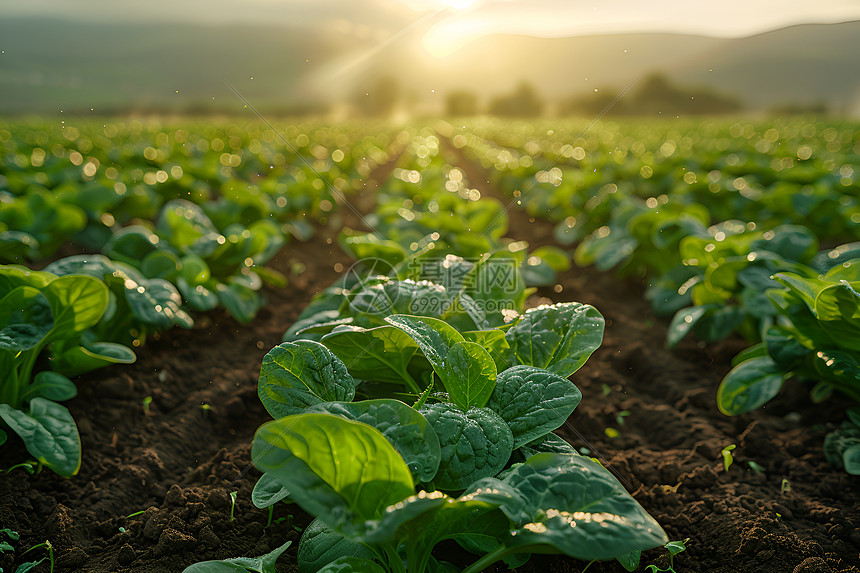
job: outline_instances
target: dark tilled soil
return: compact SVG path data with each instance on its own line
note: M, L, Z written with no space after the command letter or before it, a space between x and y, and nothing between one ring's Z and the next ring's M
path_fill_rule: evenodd
M337 247L333 230L321 230L313 242L289 244L271 264L291 277L287 289L268 291L269 303L251 325L240 325L220 312L201 317L192 331L173 330L147 342L134 365L103 369L79 379L80 396L67 403L80 427L84 454L80 474L68 480L46 471L30 477L20 468L0 477L0 526L21 533L14 553L0 554L0 567L9 572L28 558L40 557L42 549L21 557L26 548L49 539L56 550L56 571L173 573L198 560L261 555L291 539L295 544L310 518L295 506L276 505L272 526L266 527L268 513L252 506L249 495L259 473L250 466L250 438L267 416L255 394L260 361L315 294L330 284L350 262ZM581 405L559 433L578 448L587 448L610 468L674 539L690 538L687 550L674 558L676 572L860 573L860 480L828 467L820 451L824 435L840 421L838 407L810 405L804 388L790 383L781 396L756 413L729 419L715 409L715 388L744 342L733 340L703 348L689 340L673 351L665 348L666 321L653 316L639 286L587 268L561 273L557 286L540 289L530 302L579 301L594 305L607 317L604 344L572 378L584 394ZM550 226L512 210L510 236L538 245L552 243ZM580 571L586 564L558 556L536 556L519 571L548 573ZM21 444L14 439L2 449L4 468L27 457ZM459 158L472 185L491 195L484 174ZM665 550L645 552L642 563L668 567ZM734 464L725 472L720 450L735 443ZM279 560L280 571L295 571L293 547ZM615 562L589 567L590 572L622 572ZM766 470L758 474L748 467L751 460ZM290 274L298 262L305 266L302 274ZM238 491L232 517L230 492ZM147 413L142 404L146 396L153 397ZM609 438L605 429L617 429L618 437ZM780 491L784 479L791 491ZM48 571L47 561L36 571Z

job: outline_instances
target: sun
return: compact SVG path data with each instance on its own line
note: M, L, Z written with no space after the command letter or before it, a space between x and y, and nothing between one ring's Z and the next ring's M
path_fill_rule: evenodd
M443 58L452 54L474 39L487 33L486 25L479 20L471 19L453 19L439 24L429 29L420 42L424 48L429 54L438 58Z

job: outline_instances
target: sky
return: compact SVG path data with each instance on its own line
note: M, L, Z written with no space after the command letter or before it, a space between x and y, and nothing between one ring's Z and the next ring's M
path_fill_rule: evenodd
M242 23L293 26L350 24L351 28L381 42L405 29L412 35L420 35L423 46L431 54L444 58L472 39L489 34L519 34L548 37L636 32L668 32L725 37L741 37L800 23L826 23L860 19L860 0L589 0L242 0L148 0L144 2L127 2L111 0L4 0L0 4L0 17L16 15L82 19L90 21L163 22L214 24Z

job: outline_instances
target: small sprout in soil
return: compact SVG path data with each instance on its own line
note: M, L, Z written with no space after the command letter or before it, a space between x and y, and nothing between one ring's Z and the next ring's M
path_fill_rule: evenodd
M143 399L142 403L143 409L145 414L148 415L150 414L150 406L153 400L153 396L147 396Z
M12 466L5 470L4 469L4 473L9 473L18 468L22 468L30 475L32 475L40 472L42 468L42 464L34 460L23 462Z
M780 493L783 495L791 491L791 487L790 483L788 479L783 478L780 485Z
M306 270L306 264L299 262L295 262L291 267L290 272L293 276L297 276L303 274Z
M731 452L736 448L736 444L732 444L725 447L721 450L721 455L723 459L724 471L728 472L733 462L733 457Z
M127 530L123 527L121 525L118 529L120 533L125 533L126 531Z
M619 413L616 418L616 423L617 421L618 425L624 425L624 418L630 415L630 411L625 410L620 412Z
M145 510L140 510L142 511L135 512L126 516L127 518L131 518L142 514L145 513Z
M605 383L600 387L602 387L602 391L604 396L608 396L611 392L612 391L610 387L606 384Z
M28 553L33 550L44 547L48 555L37 561L21 563L15 573L26 573L32 570L47 559L49 559L50 567L50 573L53 573L54 569L54 557L53 546L47 539L44 543L38 544L24 551L22 555Z
M589 448L584 447L580 447L579 449L579 453L584 456L590 456L592 452Z
M604 432L606 436L612 439L616 438L620 436L620 432L616 429L612 427L609 427L605 428Z
M686 544L690 538L685 538L684 540L676 541L670 541L663 546L669 551L669 567L666 569L662 569L655 565L647 565L646 570L650 573L676 573L674 566L674 556L686 550Z
M759 464L754 461L748 461L748 466L749 464L750 469L757 473L764 473L765 469Z
M237 495L238 491L234 491L229 493L231 500L230 519L231 523L235 519L234 515L234 511L236 503Z
M211 405L203 401L199 407L201 411L202 411L204 415L208 415L211 409Z

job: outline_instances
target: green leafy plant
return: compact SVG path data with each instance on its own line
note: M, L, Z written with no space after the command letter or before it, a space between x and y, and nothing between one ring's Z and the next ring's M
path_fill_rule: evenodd
M735 359L735 365L722 381L718 391L718 406L723 413L737 415L759 407L777 395L785 379L793 376L818 382L812 391L813 401L821 401L835 390L856 402L860 402L860 298L860 259L851 259L833 267L824 274L814 278L791 273L779 273L774 278L783 288L767 290L767 295L779 312L778 320L766 331L763 342L739 354Z
M261 218L246 227L238 222L231 222L224 227L223 232L217 228L202 207L183 199L175 199L164 205L153 229L142 225L133 225L117 230L104 247L104 253L111 258L136 267L149 280L166 280L176 285L187 303L193 310L208 311L221 304L240 322L250 322L264 302L259 292L264 280L283 287L287 280L280 273L261 267L285 244L285 237L279 226L266 218Z
M826 458L833 466L843 470L852 475L860 475L860 407L847 410L847 419L840 427L826 436L823 449Z
M603 318L591 306L569 303L535 308L502 329L460 332L440 317L390 313L372 329L336 327L318 341L296 339L279 345L264 357L258 389L263 404L276 420L259 428L252 453L255 464L265 472L253 490L252 501L260 508L291 498L321 522L308 528L298 549L302 571L334 571L346 566L371 571L404 571L404 566L410 571L425 571L434 561L431 549L443 539L455 539L467 550L485 556L466 571L477 571L499 559L518 564L530 553L561 551L583 559L608 559L626 555L627 524L639 533L631 535L632 550L663 535L601 465L576 455L571 446L550 433L569 417L582 395L566 377L577 371L602 340ZM558 508L529 508L517 488L534 480L549 482L584 479L570 489L608 493L620 504L596 517L572 499L558 501ZM351 401L369 385L381 381L414 391L419 383L426 384L414 407L390 398ZM608 541L602 549L566 537L567 530L587 531L596 523L619 523L618 545ZM372 343L330 344L345 332L364 336L373 330L370 340L392 343L387 351L375 350ZM368 306L352 305L353 317L361 317ZM521 459L540 476L511 463ZM431 376L411 375L429 366ZM386 296L383 309L394 309ZM552 532L534 539L532 532ZM604 524L593 532L614 528Z
M345 559L353 560L369 571L427 571L433 547L444 539L454 539L469 550L485 555L464 571L477 572L496 561L516 554L560 551L581 559L608 559L639 549L649 548L664 542L662 530L599 463L571 454L537 454L499 478L483 478L471 483L459 497L422 489L416 493L411 470L387 437L370 425L329 414L306 413L286 417L263 425L255 437L252 453L256 465L282 482L302 508L318 517L320 524L307 529L300 545L300 570L337 571Z
M72 275L59 277L48 272L37 272L15 265L0 267L0 372L4 376L0 388L0 419L22 438L28 450L39 462L63 476L75 475L80 465L80 441L75 423L69 411L57 402L73 398L78 393L74 383L61 372L49 370L34 372L38 358L45 349L49 350L52 356L92 355L93 360L65 372L70 375L113 362L110 350L102 352L102 347L87 344L83 339L86 330L99 322L109 303L108 289L104 283L90 276Z
M733 457L732 452L736 447L735 443L725 447L720 451L723 461L724 472L728 472L733 462Z
M662 569L657 566L652 564L647 566L646 569L651 573L667 572L672 573L676 573L674 566L674 557L678 554L686 550L686 543L690 540L687 538L679 541L670 541L664 545L669 554L669 565L667 569Z
M222 560L214 560L196 563L184 569L182 573L276 573L275 564L280 555L288 549L292 542L288 540L286 543L269 553L260 557L254 558L241 557Z

